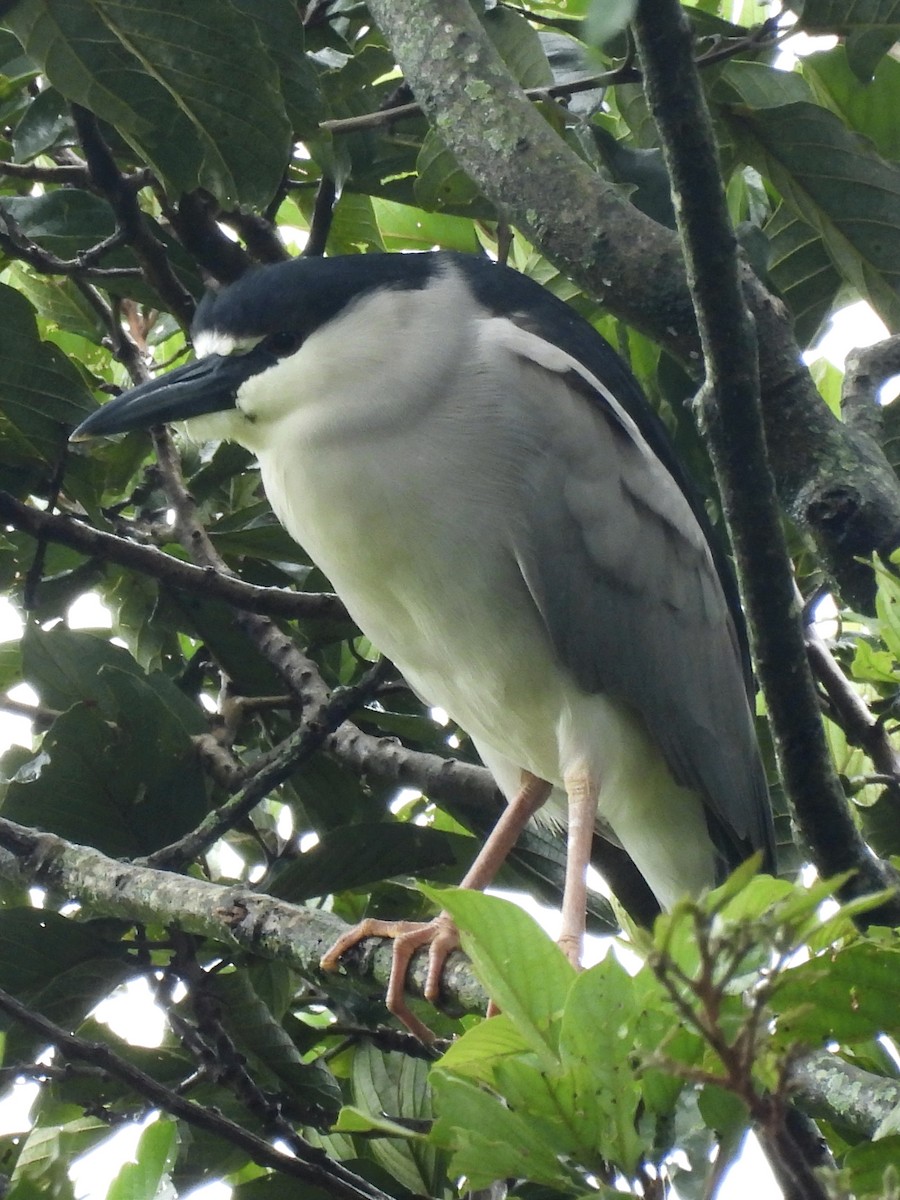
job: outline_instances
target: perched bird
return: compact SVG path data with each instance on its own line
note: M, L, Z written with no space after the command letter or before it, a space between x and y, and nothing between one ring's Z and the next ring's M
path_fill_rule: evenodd
M197 437L234 439L257 455L268 500L282 523L327 575L360 628L398 667L422 698L445 709L470 736L510 804L462 883L481 888L490 882L526 822L544 805L569 827L561 944L574 961L579 956L585 920L585 874L595 828L625 849L663 907L715 883L725 869L761 850L766 867L774 860L772 821L749 701L741 619L730 578L710 540L709 526L662 428L629 371L605 340L570 308L520 273L474 256L441 252L297 259L256 269L200 304L192 334L197 360L125 393L90 416L72 435L79 439L183 420ZM421 1031L402 999L406 964L417 945L432 943L427 993L434 997L454 930L444 915L425 927L365 922L326 955L327 966L362 935L398 935L388 1005Z

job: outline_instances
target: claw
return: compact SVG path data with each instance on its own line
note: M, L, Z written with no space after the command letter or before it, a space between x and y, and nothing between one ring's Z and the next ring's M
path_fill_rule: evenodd
M410 1009L405 998L404 989L409 964L414 954L422 947L429 946L428 963L424 994L431 1003L436 1003L439 997L442 971L450 953L459 946L459 934L449 914L441 913L430 922L386 921L366 918L341 936L319 961L324 971L336 971L342 954L368 937L389 938L393 940L392 965L385 1001L388 1009L411 1033L424 1043L431 1044L436 1036Z

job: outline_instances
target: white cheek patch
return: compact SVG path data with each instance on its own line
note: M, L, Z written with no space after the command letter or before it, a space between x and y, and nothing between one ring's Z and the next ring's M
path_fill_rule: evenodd
M193 340L193 346L195 357L201 359L216 354L223 356L229 356L237 347L236 340L231 336L211 330L200 332Z
M193 346L195 357L201 359L214 354L225 357L246 352L258 344L262 339L257 337L240 338L212 329L201 331L193 340Z

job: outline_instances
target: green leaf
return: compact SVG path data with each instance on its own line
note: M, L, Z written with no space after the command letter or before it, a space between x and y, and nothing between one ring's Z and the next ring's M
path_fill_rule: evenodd
M462 947L471 960L477 976L500 1009L508 1015L522 1036L545 1065L553 1069L558 1065L557 1050L560 1024L567 995L577 973L561 951L531 917L515 904L501 898L463 889L445 890L423 888L426 894L448 911L459 928Z
M790 7L798 12L800 26L807 31L823 33L847 33L862 27L889 27L900 26L900 0L791 0Z
M37 459L55 467L59 461L71 430L94 407L94 403L78 372L57 348L39 339L34 311L27 300L8 285L0 284L0 439L6 443L1 454L4 458L12 447L26 459Z
M18 290L31 302L40 317L46 321L72 334L77 334L99 345L107 333L97 314L73 281L64 277L54 277L33 273L14 263L10 269L10 279Z
M850 1149L845 1158L844 1163L850 1174L850 1179L855 1194L869 1200L888 1200L897 1194L899 1180L897 1170L900 1159L900 1135L892 1135L873 1142L865 1142Z
M730 89L735 96L720 107L745 159L769 179L793 212L816 230L841 277L867 299L890 327L900 320L900 232L895 221L900 198L900 168L883 160L845 127L833 113L805 100L773 104L772 89L783 92L785 74L759 64L731 63L723 71L717 94L725 97Z
M778 1031L779 1039L817 1045L827 1040L856 1042L881 1035L896 1036L900 1029L896 999L900 985L900 952L890 946L861 942L838 951L832 949L784 973L774 992L771 1006L779 1014Z
M289 160L291 131L279 93L279 72L253 27L225 0L194 0L188 9L178 0L154 0L152 6L123 3L118 0L22 0L6 13L5 21L57 89L70 100L83 105L111 124L179 192L203 186L224 203L263 206L272 198Z
M879 154L888 159L900 160L900 129L894 115L900 108L900 62L891 57L885 57L878 66L872 82L862 83L849 65L846 46L840 45L826 52L809 55L802 59L803 74L810 84L817 100L837 113L851 127L871 140Z
M18 1158L12 1178L13 1187L8 1196L18 1198L21 1184L26 1185L21 1195L28 1197L28 1184L37 1184L40 1190L33 1194L58 1200L73 1200L74 1192L67 1176L67 1167L73 1158L88 1151L109 1134L109 1125L98 1118L83 1116L60 1125L34 1128L28 1136Z
M265 4L259 4L257 0L232 0L233 6L248 26L254 27L265 49L277 66L280 80L280 91L296 138L300 139L315 133L319 122L327 116L316 72L308 57L304 53L304 27L296 5L292 0L266 0Z
M699 1110L708 1128L715 1131L720 1137L730 1139L742 1136L746 1132L748 1115L746 1107L738 1097L733 1094L713 1085L707 1085L702 1088L698 1097Z
M11 908L0 912L0 986L66 1029L75 1030L91 1009L132 972L121 946L102 936L97 927L34 908ZM41 1035L19 1026L4 1016L1 1026L7 1030L5 1052L12 1058L32 1055L36 1047L44 1044Z
M896 661L900 663L900 579L876 557L874 564L876 573L877 588L876 597L876 613L878 620L878 630L880 635Z
M317 845L276 873L266 889L272 894L294 902L373 884L383 879L406 875L431 875L436 868L451 866L460 872L470 863L477 849L474 839L412 824L368 822L339 828L325 834Z
M824 321L830 313L842 283L841 277L827 251L823 240L812 226L798 217L787 204L781 203L763 229L770 244L768 277L788 306L794 319L796 337L801 347L808 347L814 342Z
M104 639L82 631L73 631L61 624L47 631L28 625L22 640L22 662L24 678L37 690L43 704L53 709L64 710L81 701L101 708L106 716L112 716L113 702L109 690L100 679L100 670L107 666L138 675L141 670L126 650Z
M325 1064L317 1061L306 1063L281 1023L255 989L247 971L230 971L211 978L206 989L219 1002L221 1020L240 1053L248 1057L248 1065L258 1086L290 1097L292 1104L309 1116L314 1111L324 1115L332 1115L338 1111L341 1098L337 1083Z
M482 24L490 39L512 75L522 88L534 88L548 86L553 83L553 75L536 30L522 15L505 8L498 6L484 11L481 17Z
M474 253L478 251L479 245L472 222L462 217L428 212L410 205L402 204L372 196L371 201L373 216L385 249L391 251L414 249L425 250L435 246L445 249Z
M144 1129L134 1152L134 1161L125 1163L107 1191L106 1200L154 1200L160 1193L162 1187L175 1160L177 1145L177 1126L174 1121L159 1117Z
M439 1069L488 1085L493 1085L497 1064L508 1057L529 1053L529 1044L506 1013L501 1012L489 1019L478 1022L453 1042L440 1060Z
M42 153L46 153L59 142L71 136L73 131L72 118L63 98L55 88L47 87L39 93L27 107L21 119L16 126L13 137L14 161L24 163Z
M895 45L900 37L900 24L886 29L875 27L856 30L849 34L846 41L848 64L860 82L867 83L871 81L878 66Z
M437 212L445 210L467 210L481 197L477 186L460 168L455 157L436 133L430 131L424 140L417 161L414 188L416 202L424 209Z
M354 1104L364 1113L371 1113L376 1119L382 1116L395 1120L406 1119L417 1122L430 1120L433 1114L431 1093L428 1085L429 1067L425 1061L402 1054L383 1052L371 1044L360 1044L353 1057L352 1082ZM433 1142L422 1140L379 1138L371 1143L373 1158L411 1193L427 1196L440 1194L446 1179L444 1154Z
M632 1173L644 1149L636 1129L636 1118L642 1094L635 1076L633 1059L639 1013L633 980L611 952L600 963L579 975L570 990L563 1014L558 1048L565 1078L559 1089L565 1096L565 1109L580 1146L619 1166L627 1175Z
M132 855L150 852L194 827L206 811L206 782L190 736L205 728L198 712L165 676L141 677L130 657L109 643L68 632L66 637L31 640L58 653L44 656L43 662L61 662L66 669L78 660L57 652L67 643L84 645L95 663L118 656L119 662L79 676L60 674L64 686L50 689L50 696L71 704L80 689L89 694L59 717L44 738L40 752L19 770L7 789L3 812L9 818L49 829L69 839L94 845L112 855ZM29 662L39 657L31 648ZM86 655L82 669L93 660Z
M70 259L112 234L116 226L113 211L107 203L91 193L77 188L65 188L33 196L10 197L3 200L3 208L10 213L23 234L45 249L63 259Z
M525 1177L533 1182L570 1189L571 1179L559 1160L554 1146L533 1128L533 1124L512 1111L496 1097L474 1084L435 1069L431 1077L438 1117L430 1137L438 1144L452 1151L451 1171L466 1176L470 1187L474 1189L490 1186L496 1179Z

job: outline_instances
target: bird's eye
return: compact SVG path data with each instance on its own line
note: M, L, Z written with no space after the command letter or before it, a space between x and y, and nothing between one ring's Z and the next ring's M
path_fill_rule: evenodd
M289 355L299 348L303 340L302 335L296 332L286 331L279 331L266 337L262 343L263 347L277 357L283 357Z

